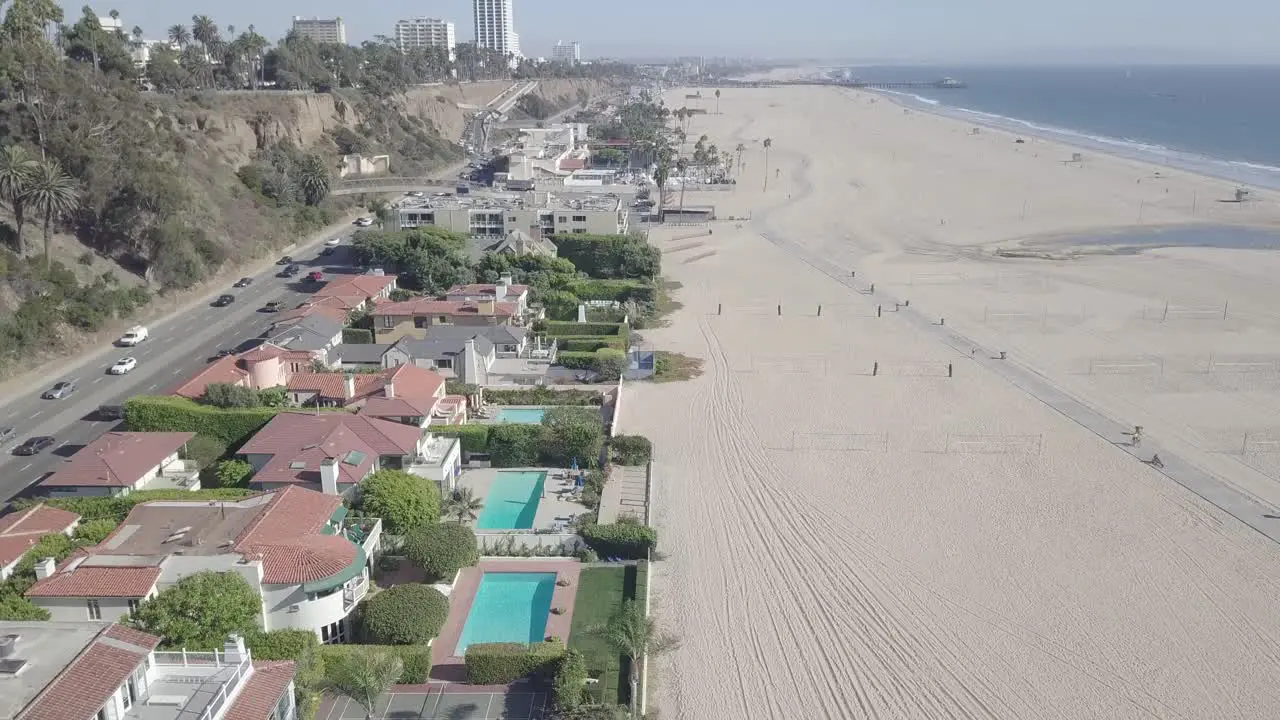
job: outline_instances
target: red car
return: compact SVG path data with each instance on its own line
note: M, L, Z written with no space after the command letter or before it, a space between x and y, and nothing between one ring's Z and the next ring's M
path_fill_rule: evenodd
M320 282L324 280L324 274L320 271L314 271L308 274L307 279L312 282Z

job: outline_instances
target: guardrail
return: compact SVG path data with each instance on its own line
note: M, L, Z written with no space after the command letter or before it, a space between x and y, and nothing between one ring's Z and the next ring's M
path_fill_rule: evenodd
M435 187L446 187L453 188L455 183L450 180L426 177L383 176L342 180L332 184L330 195L347 195L373 192L423 190Z

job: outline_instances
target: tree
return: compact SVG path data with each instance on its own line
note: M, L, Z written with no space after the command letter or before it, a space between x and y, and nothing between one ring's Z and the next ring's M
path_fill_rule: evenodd
M190 650L209 650L220 648L230 634L246 634L258 628L258 617L261 611L261 599L247 581L235 572L202 571L185 577L152 598L143 602L130 622L137 629L161 636L165 648L184 648Z
M373 214L379 228L383 229L389 221L391 216L392 210L390 203L384 198L378 197L369 202L367 208Z
M22 231L25 223L26 193L37 164L34 158L22 147L16 144L11 144L0 150L0 201L9 206L15 218L19 254L23 254Z
M46 610L37 606L25 598L18 595L5 593L0 595L0 621L44 621L50 619L50 613Z
M114 532L118 525L114 518L99 518L82 522L74 529L73 540L76 544L83 546L98 545Z
M480 498L475 497L471 488L461 487L454 491L444 503L444 516L456 519L457 523L462 524L476 519L484 504Z
M604 438L603 425L598 410L578 407L556 407L547 410L542 420L540 442L545 460L565 468L575 459L582 467L593 467L597 464Z
M456 524L435 524L422 527L409 534L405 539L404 554L423 570L428 580L451 579L461 568L470 566L478 562L479 554L475 533L468 527Z
M721 89L716 89L714 94L716 99L716 114L720 114L720 103L719 103L721 95Z
M176 24L169 27L167 33L170 41L184 47L191 42L192 36L189 30L184 25Z
M433 587L423 584L406 584L395 586L372 595L362 604L359 615L362 641L369 644L394 645L424 645L436 637L448 617L449 605L447 598Z
M299 170L299 183L302 187L307 205L317 205L326 198L330 190L330 179L328 167L320 156L315 154L310 154L305 157Z
M333 692L349 698L365 710L367 720L373 720L376 706L380 697L388 691L398 680L403 670L403 662L399 657L385 650L361 649L355 652L326 660L325 686Z
M630 688L631 712L633 719L638 717L640 662L643 657L662 654L675 648L678 644L675 638L660 634L653 619L648 616L643 605L634 600L626 600L611 617L603 631L603 638L621 654L628 658L630 667Z
M437 523L440 515L440 502L439 493L433 482L402 470L387 469L376 472L364 479L359 486L361 510L367 515L381 518L388 533L402 535L424 526Z
M43 217L44 259L46 270L51 266L51 239L53 222L67 214L78 206L78 191L76 181L64 173L60 164L52 159L35 164L23 197L23 202L34 211Z
M764 169L764 179L763 190L767 192L767 186L769 166L769 157L773 142L772 138L766 138L763 142L764 152L765 150Z
M247 487L249 479L253 476L253 466L245 461L234 459L221 460L216 466L211 479L210 487L224 488L241 487Z

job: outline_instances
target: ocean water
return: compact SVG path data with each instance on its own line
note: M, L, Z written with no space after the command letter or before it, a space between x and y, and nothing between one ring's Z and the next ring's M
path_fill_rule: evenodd
M856 77L868 81L935 80L946 76L968 83L967 89L928 89L892 93L898 102L980 124L1218 177L1246 185L1280 189L1280 67L1216 67L1158 66L1066 68L931 67L862 67L850 69Z

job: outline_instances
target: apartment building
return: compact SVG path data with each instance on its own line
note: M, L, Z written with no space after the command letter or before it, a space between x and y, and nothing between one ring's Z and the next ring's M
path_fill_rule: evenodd
M492 50L518 58L522 57L518 35L515 31L512 7L512 0L473 0L475 39L476 47Z
M580 43L576 41L565 43L558 41L554 47L553 46L551 59L556 62L561 62L576 65L581 62L581 52Z
M0 718L22 720L295 720L294 687L295 663L291 661L255 662L240 636L230 636L220 652L157 651L160 637L112 623L79 621L27 622L0 621Z
M329 19L316 17L308 18L293 16L292 30L301 37L310 39L316 43L333 44L347 44L345 24L341 17Z
M120 526L99 545L83 549L56 566L53 558L36 559L36 582L26 593L27 598L50 613L52 621L111 621L133 612L143 602L187 576L200 571L233 572L243 577L262 599L260 622L263 630L302 629L313 631L326 643L346 642L351 633L348 617L369 590L369 569L380 550L381 520L373 518L348 519L342 497L290 486L235 501L152 501L135 506Z
M442 48L447 50L449 61L456 61L456 35L454 23L434 18L419 17L396 21L394 37L399 48L403 51L418 48Z
M560 234L625 234L629 226L629 215L620 198L601 195L586 195L559 197L547 192L535 192L474 196L410 199L401 204L391 216L391 229L402 230L430 226L437 226L479 239L500 240L516 229L538 238Z

